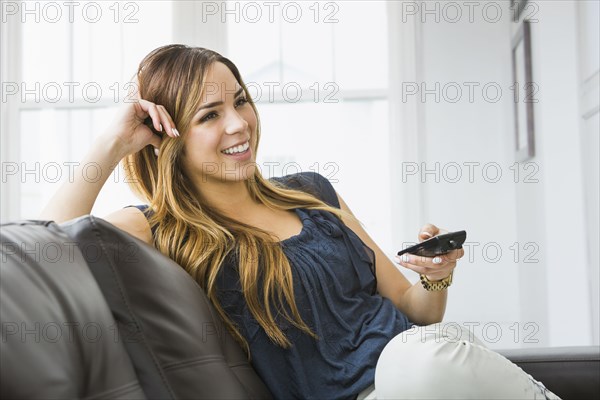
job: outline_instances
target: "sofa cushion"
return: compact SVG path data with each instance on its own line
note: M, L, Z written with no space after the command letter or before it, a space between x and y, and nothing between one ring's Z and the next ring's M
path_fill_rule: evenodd
M109 308L81 253L70 238L60 231L55 223L26 221L4 224L1 229L0 310L2 333L0 345L0 398L12 399L55 398L90 398L141 399L145 398L135 374L133 366L121 341L115 340L116 326Z
M214 399L255 398L271 398L269 391L254 371L242 350L225 328L199 285L177 264L152 247L101 219L91 216L86 216L60 225L80 248L113 314L125 345L135 367L140 382L148 398L207 398Z

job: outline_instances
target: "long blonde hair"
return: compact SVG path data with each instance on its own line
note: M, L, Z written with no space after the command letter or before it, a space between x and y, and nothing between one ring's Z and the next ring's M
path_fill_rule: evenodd
M164 135L158 159L151 145L125 158L124 167L130 187L148 203L153 213L149 220L151 226L155 228L154 241L156 248L182 266L203 288L228 328L250 357L248 344L218 301L216 281L226 257L237 250L240 285L249 311L275 344L287 348L292 344L275 321L279 314L291 324L307 334L317 338L301 317L295 302L291 267L279 243L274 241L269 233L230 218L204 202L185 173L182 160L183 142ZM154 50L143 59L138 70L139 93L141 98L165 106L182 136L188 131L192 118L200 103L207 68L215 62L221 62L229 68L242 88L257 117L257 138L254 150L255 155L260 138L260 124L257 111L237 68L230 60L211 50L183 45L168 45ZM252 198L274 210L289 210L301 208L329 211L339 218L353 218L350 214L329 205L308 193L287 188L263 178L258 167L252 177L244 182Z

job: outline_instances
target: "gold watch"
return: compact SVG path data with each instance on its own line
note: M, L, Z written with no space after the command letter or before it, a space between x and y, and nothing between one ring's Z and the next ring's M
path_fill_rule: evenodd
M425 290L430 291L441 291L449 287L452 284L453 270L448 277L438 281L431 281L423 274L420 275L420 279L421 283L425 289Z

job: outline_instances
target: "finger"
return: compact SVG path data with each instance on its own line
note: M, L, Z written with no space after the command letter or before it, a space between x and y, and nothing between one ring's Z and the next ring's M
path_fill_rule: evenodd
M156 131L162 132L163 130L161 123L161 117L157 107L154 103L141 99L137 102L141 108L152 120L152 124ZM146 119L145 115L142 119Z
M409 262L400 261L399 264L404 267L412 270L420 274L432 276L447 276L455 268L450 264L446 265L442 267L438 266L432 266L420 265Z
M441 271L446 271L454 269L457 266L455 261L445 259L443 256L439 256L432 258L427 257L405 254L400 257L396 255L396 262L404 266L410 264L418 267L428 271L427 274L438 273Z
M462 248L454 250L444 255L444 258L450 261L455 261L455 262L462 258L464 255L464 249Z
M164 106L160 105L157 106L158 111L161 116L161 121L163 121L163 125L167 134L172 137L179 137L179 132L176 130L175 125L171 117Z
M152 137L149 144L153 146L155 149L159 149L161 146L162 142L162 138L156 135L152 135Z
M399 264L403 265L408 264L417 266L421 268L434 269L439 269L445 267L445 266L441 264L441 258L437 257L439 261L434 263L434 258L429 258L427 257L405 254L401 256L396 256L396 260Z
M421 227L420 231L418 236L420 241L422 241L430 238L439 234L439 230L435 225L428 223Z
M444 262L444 260L441 256L433 257L428 257L411 254L406 253L399 257L395 256L401 261L417 265L426 267L430 267L434 266L436 267Z

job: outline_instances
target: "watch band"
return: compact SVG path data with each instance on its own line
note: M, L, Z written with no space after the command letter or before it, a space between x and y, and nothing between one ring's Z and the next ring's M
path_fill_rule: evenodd
M428 291L441 291L447 288L452 284L453 270L448 277L438 281L431 281L423 274L420 275L420 280L423 287Z

